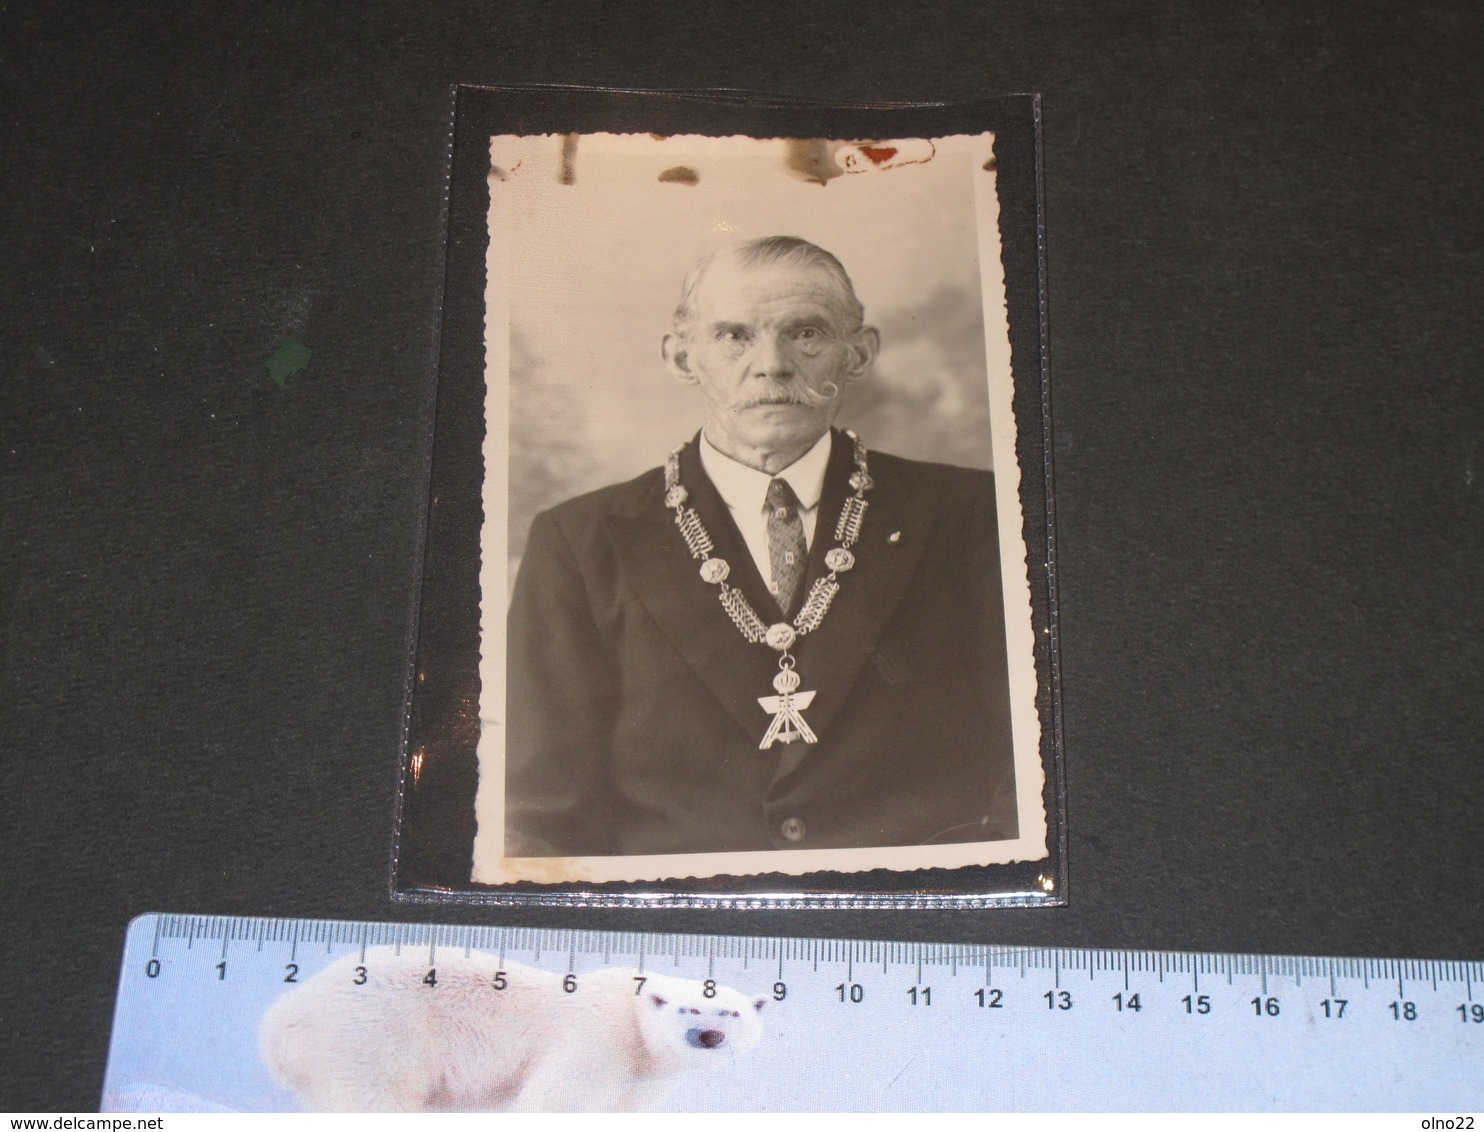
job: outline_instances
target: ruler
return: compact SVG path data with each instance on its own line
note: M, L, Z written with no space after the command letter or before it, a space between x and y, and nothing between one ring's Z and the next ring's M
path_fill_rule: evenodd
M457 1088L473 1087L486 1107L621 1107L732 1111L1405 1111L1449 1114L1484 1110L1484 963L1014 947L148 914L132 922L126 939L103 1101L104 1111L290 1111L305 1107L439 1107L469 1102ZM632 1050L669 1041L677 1051L662 1080L624 1091L639 1074ZM339 1106L325 1102L326 1080L345 1088ZM486 1035L477 1057L470 1053L468 1033ZM396 1080L394 1100L377 1090Z

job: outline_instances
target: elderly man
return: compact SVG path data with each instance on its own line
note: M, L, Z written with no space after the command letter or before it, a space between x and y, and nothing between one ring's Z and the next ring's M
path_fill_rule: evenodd
M534 520L510 608L505 850L512 857L628 855L912 845L997 840L1016 836L1016 810L993 480L991 473L870 453L861 438L832 428L845 387L869 373L880 344L838 259L803 239L772 237L727 248L692 268L662 353L675 377L699 388L704 428L653 472L563 503Z

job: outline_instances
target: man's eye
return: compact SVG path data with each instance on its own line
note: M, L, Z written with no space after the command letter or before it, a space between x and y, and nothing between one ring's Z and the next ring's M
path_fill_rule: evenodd
M718 336L720 340L728 342L744 342L748 339L748 335L746 331L737 329L728 329L720 332Z

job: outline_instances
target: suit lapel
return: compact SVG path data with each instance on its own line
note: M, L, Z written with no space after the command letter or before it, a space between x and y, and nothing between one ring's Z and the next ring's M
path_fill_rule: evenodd
M816 689L817 696L805 714L812 727L828 741L828 725L849 697L863 665L908 590L922 562L935 514L934 500L906 499L902 483L882 479L880 469L871 467L877 485L866 494L868 505L859 541L853 549L856 560L853 569L839 576L840 590L820 627L800 640L794 649L804 689ZM852 493L847 481L854 465L851 440L837 433L810 557L810 582L828 572L823 563L825 553L837 544L835 528L844 499Z
M776 654L765 646L745 642L718 600L719 589L699 576L699 562L692 558L673 521L673 512L664 506L662 481L651 493L637 516L611 515L604 520L605 529L630 588L682 658L754 743L760 740L769 720L756 699L772 692L771 680L776 668ZM713 555L725 559L731 568L728 583L743 590L749 601L765 620L777 609L762 599L769 594L726 508L701 467L694 440L683 450L681 479L715 544Z

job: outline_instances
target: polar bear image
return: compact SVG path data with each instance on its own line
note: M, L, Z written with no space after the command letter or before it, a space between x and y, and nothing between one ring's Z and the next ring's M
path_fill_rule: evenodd
M527 967L481 952L437 954L436 961L380 947L340 959L284 995L266 1010L260 1028L260 1054L276 1081L317 1111L439 1111L443 1110L634 1111L654 1108L689 1075L716 1069L747 1053L761 1038L764 1001L716 984L610 968L567 976Z

